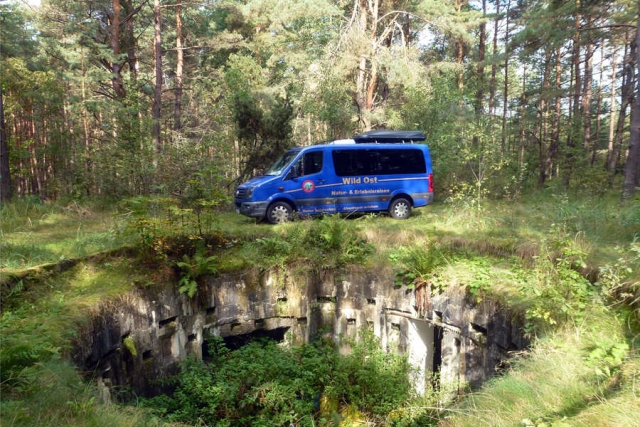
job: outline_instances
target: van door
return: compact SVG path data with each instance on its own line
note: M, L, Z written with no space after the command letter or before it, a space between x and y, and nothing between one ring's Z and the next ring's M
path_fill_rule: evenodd
M307 151L294 163L290 169L284 182L285 190L295 200L299 214L303 215L309 214L332 213L336 211L335 204L335 199L329 198L328 190L323 185L325 181L324 171L326 162L323 149Z

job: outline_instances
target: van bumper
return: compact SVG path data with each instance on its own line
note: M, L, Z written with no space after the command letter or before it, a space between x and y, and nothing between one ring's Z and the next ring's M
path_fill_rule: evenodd
M430 192L425 193L417 193L411 194L412 199L413 197L414 203L414 207L421 207L432 203L434 199L434 193L432 192Z
M258 218L262 218L265 216L268 205L268 202L244 202L242 203L236 203L236 212L246 216Z

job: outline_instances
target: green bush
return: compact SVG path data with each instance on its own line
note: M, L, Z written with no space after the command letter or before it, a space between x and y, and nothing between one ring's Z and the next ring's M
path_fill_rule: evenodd
M353 352L347 356L342 356L331 346L324 344L308 344L298 347L284 348L271 341L253 342L233 352L226 351L219 337L210 344L210 352L215 355L209 364L193 360L184 361L180 374L174 378L176 389L172 396L163 395L145 401L144 405L152 408L167 421L196 425L245 426L276 426L293 424L299 426L332 425L330 420L344 418L356 412L371 417L384 418L387 414L410 400L413 394L408 374L410 370L406 357L381 351L379 341L371 332L361 334L359 343L353 343ZM325 402L335 402L331 406Z
M245 258L252 264L264 269L281 268L299 261L308 261L308 265L318 268L333 268L340 267L350 264L361 264L366 262L367 256L374 252L373 246L365 241L361 236L358 225L353 221L347 220L337 215L330 215L321 218L287 224L270 236L260 237L244 244Z

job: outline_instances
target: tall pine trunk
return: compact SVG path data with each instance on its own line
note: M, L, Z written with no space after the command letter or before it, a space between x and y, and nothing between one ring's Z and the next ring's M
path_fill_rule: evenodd
M510 12L511 0L507 0L505 36L505 50L504 73L503 107L501 137L501 153L504 155L506 148L506 130L507 124L508 102L509 73L509 36Z
M0 84L0 204L7 202L12 198L12 191L9 160L9 151L6 128L4 109L4 103L2 91L2 87Z
M620 158L627 116L626 111L632 100L634 95L633 93L634 71L633 59L637 50L634 42L629 48L628 36L625 40L626 43L623 64L625 64L623 68L621 96L621 105L616 127L612 152L608 160L607 168L609 175L609 184L613 185Z
M638 87L635 94L635 107L632 111L630 130L630 138L629 149L624 174L624 180L622 192L622 200L630 199L635 193L640 173L640 92L640 84L636 83ZM635 45L635 58L637 70L640 74L640 13L639 11L638 22L638 27L636 28ZM640 9L640 0L638 0L638 6Z
M600 141L601 125L601 114L603 98L602 93L602 85L604 74L604 70L603 61L601 61L600 66L599 81L597 94L596 113L596 121L595 136L593 139L590 166L593 166L595 163L597 152L599 145ZM604 57L604 49L602 49L602 54Z
M482 0L482 4L483 20L480 26L479 30L478 61L476 72L477 74L477 87L476 92L475 113L477 119L482 116L484 107L483 103L484 99L484 65L486 49L486 24L484 20L486 16L486 0Z
M553 124L551 140L549 145L547 157L545 161L545 175L546 179L550 178L553 173L553 169L560 144L560 128L562 101L562 90L561 86L562 82L561 53L561 48L556 48L555 63L555 89L556 93Z
M581 111L581 91L582 87L581 80L580 58L581 52L580 39L581 19L581 0L576 0L575 26L575 30L572 42L572 55L571 59L572 67L572 75L571 82L572 98L570 111L569 131L567 135L566 152L565 151L563 181L566 188L570 187L571 178L574 171L576 159L576 139L580 132L582 120Z
M545 66L544 70L541 94L538 109L540 113L541 117L539 121L538 141L539 145L539 175L538 184L541 188L547 179L545 163L545 155L548 124L548 105L547 98L550 86L551 70L551 62L552 50L548 47L545 53Z
M457 79L457 86L461 94L464 87L464 68L465 46L465 41L459 36L455 41L455 60L459 67ZM455 4L454 6L457 14L460 15L462 11L463 6L465 6L468 0L455 0Z
M176 45L177 55L175 83L174 119L174 130L179 131L182 127L181 119L182 111L183 74L184 54L182 39L182 35L181 0L178 0L175 7L176 21Z
M609 170L609 166L613 155L614 149L615 121L615 106L616 90L617 68L617 46L614 39L613 45L612 64L611 91L610 96L609 126L608 150L605 162L605 169Z
M154 0L154 50L155 72L155 87L152 111L152 131L153 145L156 152L153 163L157 168L158 154L162 151L161 140L161 113L162 91L162 67L161 24L160 0Z
M518 161L520 172L521 177L524 170L524 162L526 150L526 115L527 93L527 67L525 66L522 71L522 92L521 96L520 127L520 148L518 157Z
M593 64L594 44L590 39L586 45L585 54L585 60L583 80L583 92L581 108L581 112L583 128L583 145L586 154L588 152L590 145L592 134L591 107L592 97L593 75ZM589 17L587 24L587 30L593 26L593 17Z
M500 0L496 0L496 18L494 24L493 46L491 72L490 84L489 93L489 114L492 118L495 114L495 106L496 86L497 64L498 41L499 27L500 4Z
M122 99L126 97L126 94L122 80L121 69L122 67L120 57L120 37L121 15L121 7L120 0L113 0L113 16L111 25L112 29L111 36L111 45L113 56L113 62L111 63L112 71L112 86L118 98Z

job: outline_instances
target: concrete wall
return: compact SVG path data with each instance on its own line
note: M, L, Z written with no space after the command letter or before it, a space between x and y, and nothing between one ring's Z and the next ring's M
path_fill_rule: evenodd
M428 288L420 287L414 290L395 286L392 270L352 267L341 271L299 272L269 272L261 275L251 271L234 275L210 276L201 281L198 293L192 298L178 293L177 286L152 286L132 292L117 303L108 304L78 339L75 362L108 385L126 386L139 395L152 395L164 390L157 380L176 371L178 363L190 355L202 359L205 337L213 335L240 342L245 338L260 334L271 336L287 331L287 339L294 344L307 343L319 334L327 334L336 341L341 352L349 352L348 338L356 339L361 328L371 328L387 351L406 353L416 369L414 380L418 391L424 390L434 368L439 369L441 381L451 384L454 391L462 384L478 385L494 372L509 350L521 349L526 346L516 323L494 303L487 300L475 305L460 287L452 287L442 295L431 295Z

